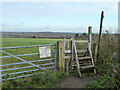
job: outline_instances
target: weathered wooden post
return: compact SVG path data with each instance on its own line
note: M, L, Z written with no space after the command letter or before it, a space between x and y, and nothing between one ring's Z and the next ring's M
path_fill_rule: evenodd
M72 37L71 40L71 51L72 49L71 54L72 54L71 57L72 62L73 60L73 54L74 56L73 47L74 49L73 45L73 41L74 37Z
M57 60L59 63L59 67L61 71L65 71L65 61L64 56L65 58L64 47L64 42L62 41L58 41L57 44Z
M64 38L64 50L65 52L66 42L66 38Z
M89 56L92 57L91 45L92 35L92 27L90 25L88 28L88 44ZM93 61L93 57L92 60L92 64L95 66ZM96 73L96 70L94 68L94 73Z
M70 41L68 41L67 45L67 49L71 48L70 47L69 45Z
M94 42L93 47L93 59L95 62L95 58L96 48L96 44Z
M90 52L89 55L90 57L92 55L91 48L91 44L92 32L92 27L90 25L88 28L88 48Z
M101 18L100 25L99 38L98 43L98 47L97 51L98 49L97 54L97 64L99 64L98 58L99 58L100 45L100 41L102 33L102 27L104 15L104 11L101 12Z
M70 42L71 46L70 44L71 48L70 46L71 51L71 55L70 66L70 73L72 70L72 62L74 58L73 59L74 54L73 49L74 49L73 45L73 41L74 37L71 38L71 44Z

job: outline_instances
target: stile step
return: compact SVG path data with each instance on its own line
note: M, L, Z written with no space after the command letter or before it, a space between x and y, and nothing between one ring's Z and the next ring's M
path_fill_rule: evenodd
M91 59L91 57L78 57L78 61L79 60Z
M72 65L72 67L76 67L76 65Z
M77 50L77 53L86 53L88 51L85 49L81 50Z
M73 42L78 43L88 43L88 40L76 40Z
M84 69L95 68L95 66L91 65L87 66L83 66L79 68L81 69Z
M66 56L63 58L67 59L71 58L71 56Z

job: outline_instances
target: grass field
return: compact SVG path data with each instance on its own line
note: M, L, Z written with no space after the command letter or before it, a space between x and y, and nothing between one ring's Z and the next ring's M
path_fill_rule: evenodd
M2 47L7 47L20 46L24 46L37 45L49 44L53 44L62 39L47 39L39 38L41 39L37 38L2 38Z
M58 43L56 42L62 39L43 39L39 38L41 39L35 38L2 38L2 47L7 47L22 46L40 45L49 44L53 44ZM38 47L34 47L30 48L25 48L15 49L11 49L3 50L9 52L11 54L15 55L24 54L39 53L39 51ZM23 71L37 69L37 67L33 67L25 69L13 70L2 72L2 74L8 74L7 76L6 76L2 79L16 77L18 76L30 74L42 72L44 72L44 70L33 72L29 72L20 74L10 75L9 74L10 73ZM2 60L2 64L7 64L16 63L23 62L13 57L8 57L10 58L3 58ZM33 55L29 56L23 56L19 57L25 60L28 61L40 60L39 55ZM19 67L32 66L28 64L19 64L21 65L17 65L5 66L1 68L3 69L15 68ZM35 62L32 64L38 65L47 63L51 63L55 61L46 61L44 62L39 62L35 63ZM58 80L58 76L60 76L61 74L55 74L60 72L55 72L57 73L53 73L52 76L56 77ZM5 82L3 87L8 87L11 85L7 85L8 83ZM54 46L52 46L50 47L53 52L54 50ZM30 79L29 82L31 81L31 83L33 78L31 77L32 78L27 77L26 79L28 78ZM2 53L2 56L9 56L6 54ZM50 67L54 65L46 65L48 66L43 66L46 67ZM53 55L49 58L53 58L54 56L54 54L51 54ZM47 74L48 76L48 78L50 74L51 79L52 78L53 79L51 76L51 74L50 73L49 75ZM41 87L47 87L43 85L44 86L39 86ZM23 79L19 79L16 81L20 80L21 80ZM48 83L51 84L51 82ZM14 87L13 84L12 86ZM37 87L38 87L38 86L34 86ZM58 75L56 76L54 75ZM17 80L13 80L15 81ZM10 80L9 84L10 82L11 82ZM48 85L47 83L46 85ZM42 85L42 82L41 83Z

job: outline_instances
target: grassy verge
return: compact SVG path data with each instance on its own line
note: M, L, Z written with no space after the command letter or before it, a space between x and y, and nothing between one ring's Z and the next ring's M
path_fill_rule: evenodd
M30 77L27 77L23 79L19 79L7 81L3 82L3 88L56 88L56 85L55 85L61 78L65 76L65 73L63 72L57 71L53 71L55 72L48 72L44 74L41 74Z

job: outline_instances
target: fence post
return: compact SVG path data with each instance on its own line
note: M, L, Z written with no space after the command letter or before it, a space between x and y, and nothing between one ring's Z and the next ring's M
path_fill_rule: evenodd
M64 47L64 42L62 41L58 41L57 44L57 58L59 62L59 66L60 70L65 71L65 61L64 56L65 58Z
M101 63L98 61L99 55L100 45L100 41L102 33L102 26L104 15L104 11L101 12L101 16L100 27L99 36L98 45L97 58L97 64Z

